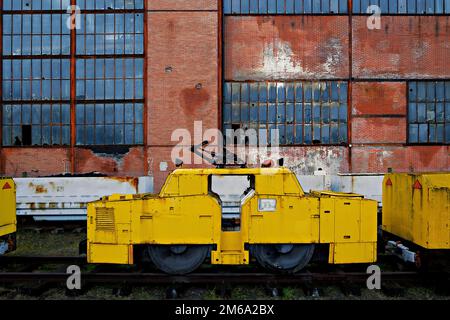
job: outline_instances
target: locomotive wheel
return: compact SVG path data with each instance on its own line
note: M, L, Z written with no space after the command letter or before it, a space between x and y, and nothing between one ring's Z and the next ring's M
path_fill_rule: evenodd
M156 245L154 246L149 246L147 250L152 261L157 268L162 271L169 274L176 274L178 275L190 273L199 267L207 257L209 250L209 246L199 245Z
M253 253L259 264L263 267L270 270L285 273L295 273L302 269L308 264L312 257L314 252L314 244L266 244L264 245L255 245L254 247Z

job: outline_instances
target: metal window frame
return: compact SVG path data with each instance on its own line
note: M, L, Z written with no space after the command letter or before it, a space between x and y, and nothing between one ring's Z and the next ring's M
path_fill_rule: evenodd
M70 59L70 100L12 100L4 101L2 89L0 92L0 101L5 104L18 105L26 104L39 105L48 105L69 104L71 109L70 122L70 143L72 164L72 172L74 172L74 150L75 146L88 147L91 145L76 145L76 105L90 103L93 101L76 99L76 63L77 59L95 59L100 58L104 59L113 58L143 58L143 76L142 83L143 89L142 98L137 99L109 100L101 100L101 104L114 103L139 103L143 105L143 132L142 143L132 144L112 145L115 146L142 146L147 144L147 107L145 102L147 94L145 89L147 80L146 79L147 61L146 57L147 47L146 49L147 42L146 1L143 1L143 7L139 9L81 9L81 14L135 14L139 13L143 15L143 32L141 33L143 40L143 54L112 54L108 55L102 54L82 55L78 55L76 51L76 30L72 29L69 33L70 41L70 54L66 55L53 55L41 54L1 56L0 61L0 88L3 89L3 59L17 60L38 59ZM4 14L16 15L61 14L61 22L60 33L54 36L60 36L60 49L61 47L61 35L68 35L62 32L64 20L63 16L68 14L67 9L31 10L3 10L3 1L0 0L0 28L1 32L0 51L3 52L3 18ZM37 145L25 146L3 145L2 128L0 131L0 147L17 148L25 148L29 147L36 148L63 148L68 146L64 144L58 145ZM3 116L3 111L0 107L0 124L2 124ZM78 0L70 0L70 5L76 5ZM36 35L48 35L41 29L41 33ZM134 86L137 79L134 73ZM30 77L30 86L32 86L32 80ZM97 146L109 146L107 145L94 145ZM142 124L135 121L136 124L141 125ZM135 32L136 23L133 27ZM135 140L134 134L132 139ZM43 22L41 18L41 26ZM22 32L20 36L24 36ZM32 32L29 36L33 36Z
M300 0L303 1L301 7L303 12L295 12L295 0L294 1L294 12L290 13L286 12L286 0L273 0L274 1L284 1L284 12L278 12L277 8L275 12L269 12L267 3L271 0L265 0L267 10L264 12L260 12L258 2L258 12L251 12L250 7L250 2L255 0L221 0L224 10L224 16L240 16L283 15L313 15L326 16L330 15L337 16L341 15L346 16L351 14L355 16L361 16L372 15L372 13L367 13L367 7L362 11L362 1L368 1L368 5L374 4L379 6L381 8L381 1L388 1L388 12L382 12L382 16L446 16L450 15L450 2L447 0L442 0L442 12L437 14L436 9L437 2L441 0L407 0L406 12L399 12L399 0L339 0L338 8L340 12L313 12L313 1L320 1L320 11L322 11L323 1L328 1L328 8L331 8L331 0L311 0L311 12L304 12L304 0ZM425 12L418 12L417 9L419 1L424 1L425 8ZM249 8L248 12L242 12L241 7L243 1L249 2ZM429 12L426 9L426 1L433 1L433 12ZM415 1L414 12L408 12L408 1ZM233 12L233 8L232 5L233 1L239 1L239 12ZM226 8L224 4L225 1L230 2L230 10L225 11ZM394 1L396 2L395 11L391 11L391 5ZM342 2L346 7L346 12L340 11ZM277 7L278 2L274 5ZM356 10L360 7L359 11ZM347 2L352 2L348 4Z
M223 100L222 123L222 130L225 134L228 126L239 126L239 128L251 127L253 123L259 130L262 124L259 120L261 115L258 111L258 120L254 123L250 121L250 108L252 103L249 97L249 122L241 122L242 106L242 84L248 84L250 89L251 84L258 84L258 105L262 104L266 104L266 121L264 125L267 131L272 126L277 127L278 123L277 119L272 123L269 119L269 90L270 92L269 84L277 84L281 83L288 84L293 84L302 83L302 122L298 124L296 114L297 94L295 88L294 91L294 117L292 123L288 123L285 115L285 120L282 124L285 128L285 140L287 140L287 126L293 125L293 135L292 137L293 143L279 143L280 146L300 147L321 146L347 146L351 143L348 134L348 128L350 125L350 120L348 117L349 103L348 105L349 87L349 79L301 79L297 80L281 80L259 81L242 81L224 80L224 91L227 85L239 84L239 99L240 121L235 123L232 118L232 110L230 110L231 114L231 118L229 123L225 123L225 95L222 91ZM305 101L305 83L309 83L312 85L315 83L327 83L327 87L329 91L330 103L332 103L331 98L331 88L330 84L334 82L339 83L345 83L347 86L347 95L345 99L340 96L341 90L339 87L338 99L337 103L338 107L338 121L336 122L338 131L338 140L341 140L341 127L345 126L346 137L344 141L336 143L314 143L314 126L319 125L321 129L323 125L329 125L329 140L331 140L331 116L329 123L323 123L322 116L324 102L322 100L314 101L314 96L311 97L311 123L305 123L305 103L310 103ZM260 94L259 85L264 83L267 91L267 102L260 103ZM313 117L315 101L320 105L320 123L315 123ZM305 143L305 125L311 125L311 143ZM346 117L346 122L340 121L339 112L341 105L345 105L347 110ZM302 125L302 143L296 143L296 129L297 125ZM287 103L287 90L285 85L285 101L283 102L286 109ZM273 104L278 105L278 91L277 94L277 101ZM269 139L271 133L267 132L267 138ZM233 102L231 99L230 106L233 106ZM322 130L319 135L322 137Z
M407 81L406 90L406 99L407 103L406 108L406 146L446 146L450 145L450 141L446 142L446 126L448 122L446 120L446 103L450 103L450 97L447 101L447 97L445 95L445 84L450 83L450 79L411 79ZM443 142L430 142L430 135L429 124L425 119L425 122L421 122L413 123L418 125L423 124L428 124L428 129L427 142L419 142L420 139L418 131L418 142L410 142L410 112L409 107L410 103L416 103L416 112L418 111L417 105L419 102L416 95L416 101L411 101L410 96L410 87L411 83L433 83L435 84L439 82L444 82L444 100L442 103L444 107L443 111L444 113L444 120L442 123L438 123L435 118L434 125L443 124ZM436 98L432 102L425 101L420 103L428 104L429 103L435 103L435 117L437 116L436 111L436 102L437 104ZM436 84L434 87L435 94L435 98L436 96Z

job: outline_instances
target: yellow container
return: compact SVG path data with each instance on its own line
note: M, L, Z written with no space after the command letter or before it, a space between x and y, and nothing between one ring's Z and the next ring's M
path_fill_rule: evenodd
M14 250L16 246L15 236L16 228L16 191L15 184L13 180L9 178L4 178L0 177L0 255Z
M394 173L385 175L383 183L383 218L382 226L383 230L427 249L450 249L450 211L449 207L450 201L450 173L401 174L399 173Z
M16 195L15 184L13 180L9 178L0 178L0 237L16 232Z

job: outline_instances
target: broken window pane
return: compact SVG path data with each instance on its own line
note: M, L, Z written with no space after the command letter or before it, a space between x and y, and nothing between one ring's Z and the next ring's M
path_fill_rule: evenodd
M347 84L339 81L324 81L314 82L306 81L297 83L288 82L256 83L226 82L224 86L224 101L231 100L234 104L224 103L223 120L224 127L249 128L251 124L258 123L259 128L272 128L274 123L278 129L282 129L283 133L280 137L280 141L287 144L306 144L319 143L326 144L347 142ZM336 101L342 101L339 103L330 104L330 93L334 87ZM314 123L313 127L304 125ZM328 126L332 121L335 126Z

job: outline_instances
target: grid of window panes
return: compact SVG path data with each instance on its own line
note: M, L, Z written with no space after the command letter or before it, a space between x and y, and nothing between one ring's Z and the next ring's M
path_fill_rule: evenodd
M144 9L144 0L77 0L77 4L82 10L86 9L87 10L93 10L116 9L125 9L125 10L129 9L134 10L132 9L140 10Z
M109 103L101 104L97 103L95 104L83 104L77 105L76 120L77 125L76 128L77 144L98 145L122 145L143 144L143 103Z
M70 49L71 45L70 30L66 22L69 17L66 9L70 4L70 0L3 0L2 27L2 142L3 146L39 146L70 145Z
M70 145L70 105L58 103L56 104L25 104L3 105L2 122L3 126L2 135L3 145L8 146L41 146L64 145Z
M86 13L81 15L79 29L77 29L77 55L101 55L144 54L143 42L144 32L144 12L132 13L115 13L111 11L108 13Z
M224 130L231 129L255 129L259 136L259 143L271 141L271 134L273 129L279 129L279 144L284 145L339 144L347 143L347 104L348 86L347 82L337 81L301 81L297 82L226 82L224 86L224 97L223 124Z
M81 10L80 27L76 32L76 145L134 145L143 143L143 114L144 90L143 86L144 56L144 5L142 0L109 0L98 1L88 0L77 2Z
M378 6L380 9L382 14L411 14L415 15L428 14L450 14L450 0L353 0L353 13L359 14L373 13L372 9L368 12L369 6L374 5Z
M426 81L419 82L409 82L409 92L408 96L409 104L408 115L409 143L434 144L432 143L442 144L446 144L450 143L450 81Z
M246 14L314 14L344 14L348 12L348 0L223 0L223 6L224 14L237 14L241 15Z
M30 10L66 10L70 4L70 0L3 0L3 10L23 11Z
M3 56L40 55L70 55L70 31L66 24L69 14L54 13L50 14L30 14L34 12L30 11L26 14L11 13L13 14L3 14Z
M2 90L4 102L15 101L44 101L55 100L57 101L70 99L70 59L40 59L35 58L31 59L3 59L3 85Z
M77 96L77 100L106 100L143 99L143 80L144 58L107 58L85 59L79 58L76 63L76 71L77 83L76 88Z

